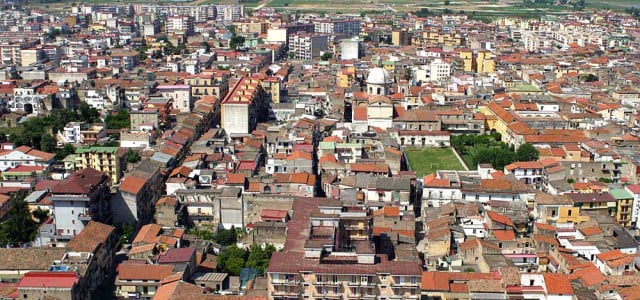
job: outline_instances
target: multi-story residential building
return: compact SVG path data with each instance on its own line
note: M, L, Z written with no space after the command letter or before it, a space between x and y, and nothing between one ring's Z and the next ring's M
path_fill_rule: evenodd
M244 16L244 6L236 4L230 4L226 5L215 5L216 11L216 15L215 19L219 21L230 22L236 21Z
M113 224L147 224L153 220L153 213L156 202L163 190L162 185L163 183L160 172L160 168L150 161L142 161L121 183L112 201Z
M55 238L57 242L69 241L73 237L80 233L84 228L88 221L96 221L104 223L110 222L111 217L111 212L109 187L109 178L103 173L90 167L87 167L79 171L73 173L62 182L54 187L51 191L51 199L53 207L52 217L55 221Z
M223 100L221 106L221 126L229 135L238 134L246 134L252 131L260 121L265 120L266 116L265 102L266 94L263 89L259 79L243 77L236 84L231 91Z
M113 67L121 67L128 71L132 71L138 63L138 52L134 51L121 50L119 51L113 51L109 57L110 58L109 65Z
M90 298L96 298L100 287L108 280L112 280L115 269L116 236L114 227L98 222L90 221L81 232L70 241L67 246L69 250L60 262L57 267L66 267L71 270L75 269L79 270L78 274L80 278L77 285L78 289L82 291Z
M328 50L328 36L324 35L319 35L311 33L303 33L299 32L299 33L294 34L290 37L289 42L290 56L295 59L304 60L309 60L320 57L322 53L321 52Z
M392 39L392 44L398 46L403 46L410 45L411 43L412 37L411 39L412 34L411 32L406 29L408 28L404 28L400 29L397 29L392 31L391 35Z
M76 166L81 169L89 167L93 168L108 175L110 179L110 184L114 185L118 184L123 172L122 167L124 163L124 155L120 152L118 147L86 146L76 148Z
M634 196L630 192L625 189L612 189L608 192L615 198L617 203L616 212L616 220L624 227L631 227L633 222L632 215L633 204L634 200Z
M295 23L293 24L289 24L275 28L268 29L267 35L267 41L274 43L284 43L289 47L292 35L300 32L313 33L314 31L314 24L304 23Z
M115 295L118 297L127 298L132 297L144 299L149 299L153 298L161 284L162 279L172 274L174 266L172 265L155 265L135 263L121 263L118 267L118 275L115 281Z
M193 17L195 22L205 22L208 20L212 20L216 18L216 5L154 5L140 5L134 5L134 9L137 14L155 14L172 16L173 15L185 15Z
M146 110L132 111L129 113L131 130L134 131L149 131L154 129L158 129L160 125L160 118L158 109L148 109Z
M14 64L21 65L22 61L21 50L24 49L36 46L38 44L38 40L28 40L30 41L16 42L6 42L0 43L0 60L5 64Z
M633 226L637 226L640 222L640 185L635 184L633 185L629 185L625 186L625 190L626 190L632 194L633 198L631 210L631 223Z
M333 35L344 35L350 37L359 36L361 29L361 20L354 18L352 19L346 19L324 20L315 20L313 24L314 24L314 31L318 33L323 33Z
M192 16L184 15L171 15L167 17L165 27L168 34L174 35L189 36L194 33L194 19Z
M242 193L243 188L234 186L229 186L222 189L197 190L191 189L176 190L176 195L178 202L186 208L187 219L190 224L194 224L198 226L221 226L225 228L244 228L244 223Z
M184 84L191 86L191 96L198 98L205 96L215 96L222 100L229 92L229 79L227 74L214 72L204 72L204 73L186 76L184 78Z
M366 234L348 234L344 219L349 219L349 213L344 211L339 201L321 198L296 198L293 205L294 214L288 228L287 241L282 252L274 253L267 270L269 299L295 298L304 297L311 299L343 299L356 297L361 298L371 297L382 298L396 297L406 299L419 299L422 266L413 261L389 260L386 254L381 254Z
M59 144L86 144L91 145L96 144L99 139L106 137L106 132L104 124L89 124L85 122L70 122L62 129L64 130L58 132L57 139Z
M190 112L193 107L193 99L191 95L191 87L188 85L157 85L156 89L161 95L165 98L173 99L173 108L180 110L181 113L186 113Z

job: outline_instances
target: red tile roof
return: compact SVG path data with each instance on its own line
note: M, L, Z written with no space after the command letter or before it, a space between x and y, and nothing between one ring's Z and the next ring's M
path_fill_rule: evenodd
M288 214L288 212L284 210L268 209L263 209L261 212L260 217L263 221L272 220L280 221L286 218Z
M146 183L146 180L144 179L132 176L127 176L119 186L119 190L128 193L132 194L137 195L138 193Z
M72 174L59 184L52 188L52 194L90 194L98 187L103 180L107 180L105 174L90 167L85 168Z
M546 286L547 292L548 294L563 295L573 295L574 293L570 280L568 275L557 273L543 273L544 279Z
M195 255L195 248L170 248L166 253L159 256L158 261L159 264L167 264L185 262L189 262L191 258Z
M493 230L492 233L496 238L497 239L501 241L511 241L517 239L513 230Z
M94 252L100 244L105 243L109 237L114 231L115 228L112 226L100 223L101 222L90 221L79 234L74 237L68 244L67 247L73 251L84 252Z
M512 221L506 216L503 215L496 212L491 211L487 211L487 215L492 221L509 226L513 227L514 225Z
M75 272L44 272L32 271L25 274L24 275L17 285L18 288L51 288L70 289L77 283L79 279Z
M226 173L226 183L229 184L240 184L244 185L246 180L246 178L245 174L240 173L236 174L232 173L228 173L227 175Z

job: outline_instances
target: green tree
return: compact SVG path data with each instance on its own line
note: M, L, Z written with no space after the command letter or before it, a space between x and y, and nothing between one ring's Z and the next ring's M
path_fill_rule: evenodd
M43 209L42 209L39 207L33 211L32 214L36 219L38 219L37 223L40 224L41 224L48 220L49 216L49 210Z
M333 58L333 53L331 52L324 52L321 57L321 60L326 61L327 61L332 58Z
M243 36L237 35L233 35L230 40L229 43L229 48L233 49L237 49L243 46L245 42L245 37Z
M133 150L134 149L128 149L125 154L125 157L128 163L135 163L139 161L140 161L141 158L139 153L138 152Z
M130 119L129 112L126 110L119 110L115 115L113 114L108 115L105 119L105 124L106 122L107 129L117 129L130 128Z
M585 82L595 82L599 80L599 77L593 74L588 74L583 77Z
M236 229L232 227L231 229L223 229L219 230L214 239L216 242L222 246L227 246L234 245L237 241L237 235L235 230Z
M17 247L25 243L32 242L35 238L38 229L38 225L33 219L28 207L28 205L24 200L27 194L23 190L11 196L9 203L9 209L7 213L6 221L0 225L0 246L4 246Z
M518 161L537 161L539 157L539 152L535 147L528 143L525 143L518 148L515 154L515 159Z
M39 149L46 152L51 152L51 153L55 151L57 143L55 138L49 134L45 134L41 137L40 142Z
M245 265L247 267L252 267L257 269L261 272L259 273L263 275L268 266L272 255L275 251L275 247L273 245L267 244L264 249L257 245L252 245L249 251L249 255Z
M448 6L449 4L450 6L450 0L445 0L444 3L444 5Z
M238 276L241 270L245 265L245 261L247 260L248 254L246 250L238 248L236 245L233 245L223 251L218 255L217 262L217 270L220 272L228 273L233 276Z

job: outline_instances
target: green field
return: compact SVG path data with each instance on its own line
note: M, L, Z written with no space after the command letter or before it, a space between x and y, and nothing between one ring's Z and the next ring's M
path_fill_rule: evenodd
M438 170L464 170L464 168L456 157L451 148L442 148L435 147L431 148L405 148L405 152L410 169L416 172L417 176L422 176L430 174Z

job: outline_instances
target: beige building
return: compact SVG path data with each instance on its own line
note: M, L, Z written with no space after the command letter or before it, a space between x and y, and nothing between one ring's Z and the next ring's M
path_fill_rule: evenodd
M401 29L395 30L392 31L392 43L393 45L400 46L411 45L411 38L412 34L405 28Z

